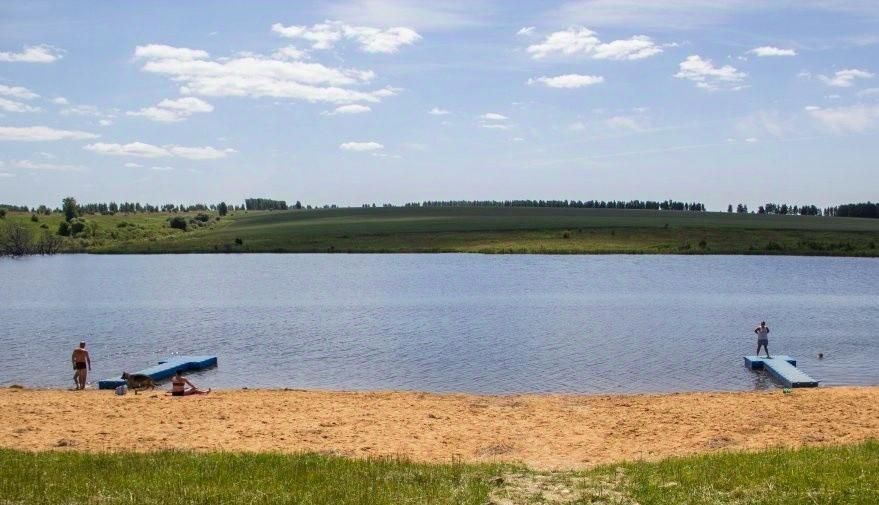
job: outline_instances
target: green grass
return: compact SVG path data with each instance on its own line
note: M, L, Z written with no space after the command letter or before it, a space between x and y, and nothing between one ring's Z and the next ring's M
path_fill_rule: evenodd
M100 253L314 252L452 252L584 254L621 253L658 254L778 254L856 256L879 256L879 220L846 218L598 209L526 208L355 208L308 211L237 212L198 230L184 232L167 228L167 214L145 215L85 216L98 225L94 235L70 240L76 251ZM16 219L34 227L44 223L54 232L61 220L60 216L41 217L41 223L30 223L27 215L13 214L6 219Z
M258 504L281 503L322 504L504 504L573 503L577 504L786 505L816 504L865 505L879 504L879 443L872 441L858 445L794 450L771 450L759 453L726 453L666 460L656 463L636 462L571 472L539 472L512 465L417 464L399 460L356 460L320 455L301 455L163 452L142 454L89 454L73 452L50 452L34 453L0 450L0 505L145 504Z

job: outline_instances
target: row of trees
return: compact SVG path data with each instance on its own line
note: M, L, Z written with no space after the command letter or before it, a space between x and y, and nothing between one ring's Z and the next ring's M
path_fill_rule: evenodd
M843 217L874 218L879 218L879 203L865 202L867 203L856 203L841 205L825 209L825 215Z
M529 207L552 208L579 208L602 209L635 209L658 210L701 211L706 211L705 205L699 202L686 202L670 200L660 201L650 201L632 200L628 201L570 200L450 200L448 201L428 201L407 203L403 207ZM384 207L392 206L387 203Z
M264 198L249 198L245 200L245 210L286 210L289 208L285 200L276 200ZM301 209L301 203L299 207Z

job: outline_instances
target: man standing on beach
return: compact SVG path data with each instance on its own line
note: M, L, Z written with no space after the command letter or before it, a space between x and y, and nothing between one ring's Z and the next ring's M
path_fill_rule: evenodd
M769 358L771 357L768 350L768 334L770 330L766 325L766 321L762 321L759 326L755 328L754 332L758 335L758 342L757 353L758 357L760 352L761 346L766 352L766 357Z
M81 390L85 389L87 378L87 374L91 369L90 357L88 351L85 349L86 345L85 341L81 341L78 348L74 349L71 359L74 371L74 379L76 386L76 390Z

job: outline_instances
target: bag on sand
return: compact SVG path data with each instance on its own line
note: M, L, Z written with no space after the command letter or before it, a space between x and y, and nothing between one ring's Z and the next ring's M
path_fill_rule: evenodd
M125 395L127 392L127 386L125 385L120 385L115 388L115 394L118 395Z

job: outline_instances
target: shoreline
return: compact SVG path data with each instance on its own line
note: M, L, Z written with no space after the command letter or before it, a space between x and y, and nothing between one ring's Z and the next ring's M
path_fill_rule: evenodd
M669 457L720 452L849 444L879 438L879 386L848 387L844 386L792 391L661 393L607 395L536 394L488 395L386 391L361 392L296 390L215 390L210 395L175 398L158 391L118 396L109 391L85 391L0 389L0 447L31 451L73 450L89 452L148 452L165 450L241 452L322 453L356 458L401 457L418 462L515 462L539 469L575 469L632 460L655 461Z

